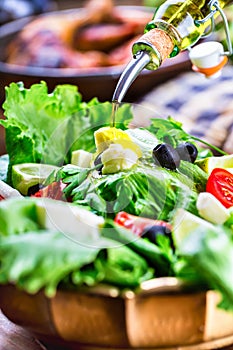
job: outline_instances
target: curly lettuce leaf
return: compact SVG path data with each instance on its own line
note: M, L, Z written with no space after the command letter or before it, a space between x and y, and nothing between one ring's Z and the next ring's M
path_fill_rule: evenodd
M11 176L10 171L13 164L27 163L32 162L59 165L65 164L70 162L71 152L76 149L83 149L88 151L94 149L94 131L101 126L109 124L112 106L110 102L99 102L96 98L88 102L82 102L82 98L78 90L77 86L66 84L57 86L53 92L49 93L48 88L45 82L32 85L29 89L25 88L22 82L17 83L11 83L6 89L6 99L3 105L5 120L1 120L0 123L5 127L6 139L6 147L10 162L9 167L8 181L11 182ZM118 125L124 129L126 125L133 118L129 106L123 105L119 110L117 116Z
M78 110L82 108L81 97L75 86L67 85L61 85L56 87L53 92L49 94L47 86L44 81L39 84L32 85L29 89L24 88L23 83L11 83L9 87L6 87L6 99L3 105L4 113L7 119L0 122L6 128L6 146L10 159L11 164L26 162L46 162L50 164L57 164L63 160L67 153L66 144L68 122L72 115Z

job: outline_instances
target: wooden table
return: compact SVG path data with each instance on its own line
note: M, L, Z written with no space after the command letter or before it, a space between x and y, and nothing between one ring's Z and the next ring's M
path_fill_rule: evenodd
M45 350L47 349L35 339L34 339L30 333L20 327L15 325L6 318L0 311L0 350Z

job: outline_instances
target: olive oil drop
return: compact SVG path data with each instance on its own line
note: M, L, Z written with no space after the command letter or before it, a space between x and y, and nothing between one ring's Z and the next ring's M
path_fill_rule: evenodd
M119 103L118 101L114 101L113 99L112 104L111 118L110 125L111 127L115 127L116 115L117 111L119 107Z

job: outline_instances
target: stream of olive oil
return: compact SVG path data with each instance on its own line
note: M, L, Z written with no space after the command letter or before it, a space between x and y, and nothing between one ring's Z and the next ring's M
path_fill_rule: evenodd
M115 127L116 119L116 114L119 107L119 102L117 101L112 101L112 110L111 114L110 125L111 127Z

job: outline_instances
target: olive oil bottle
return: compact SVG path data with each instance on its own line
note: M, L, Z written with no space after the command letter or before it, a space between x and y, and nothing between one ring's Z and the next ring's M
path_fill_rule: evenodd
M144 68L151 70L158 69L165 59L176 56L181 51L192 46L203 36L208 32L213 31L215 18L220 15L224 15L222 9L227 6L233 4L233 0L181 0L167 0L160 5L156 10L152 21L147 24L144 35L136 42L132 45L133 58L126 67L121 76L114 92L112 100L115 104L121 102L129 87Z
M232 0L206 1L188 0L184 1L178 0L168 0L159 7L156 10L153 20L147 24L145 31L146 33L153 29L160 29L165 31L169 35L172 40L174 45L170 57L177 55L181 51L195 44L205 32L206 28L211 25L211 17L216 17L218 13L217 9L219 6L222 10L225 6L232 4Z

